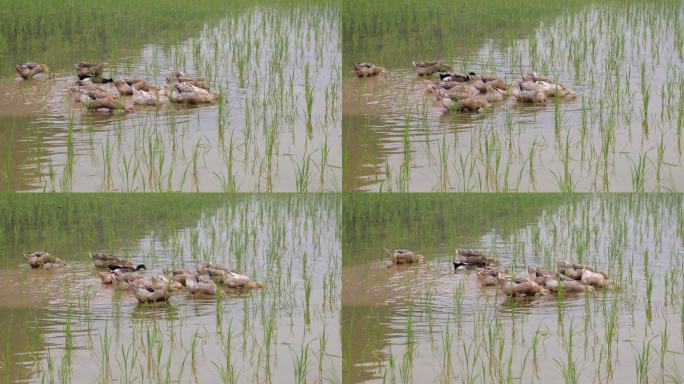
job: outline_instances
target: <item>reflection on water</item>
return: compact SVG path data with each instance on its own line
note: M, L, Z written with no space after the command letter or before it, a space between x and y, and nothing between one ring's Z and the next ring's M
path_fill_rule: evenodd
M74 78L71 70L58 71L54 80L22 82L11 78L0 79L0 147L4 155L0 160L4 190L141 191L332 191L341 189L341 152L335 142L340 140L340 50L338 46L338 11L332 6L288 6L236 8L219 20L205 25L194 37L166 45L148 43L128 56L108 57L114 77L143 76L149 83L162 85L165 74L174 69L205 76L212 88L221 92L223 100L213 105L193 107L136 108L135 113L100 116L84 113L81 106L69 99L65 85Z
M414 381L418 382L551 381L564 381L563 368L580 382L634 380L639 354L649 351L648 378L676 377L683 362L684 332L680 333L684 268L682 228L684 221L684 200L681 195L626 195L538 198L537 206L525 196L479 195L442 195L402 196L386 201L367 195L345 199L341 322L344 382ZM616 287L560 299L555 295L516 299L505 298L496 288L480 287L474 272L455 273L451 264L455 248L481 248L500 258L502 265L524 277L528 264L552 269L556 258L578 260L608 272L616 282ZM429 258L427 265L389 266L383 248L389 246L414 249Z
M247 291L224 290L220 298L195 298L180 294L174 296L168 305L140 306L131 293L101 284L97 272L80 248L85 245L95 250L107 230L118 230L107 226L91 227L81 236L83 243L59 251L69 266L53 270L30 270L22 265L20 252L2 256L15 262L0 269L0 289L12 295L0 295L0 344L3 352L0 361L0 381L33 382L243 382L339 381L341 373L339 335L340 258L337 219L340 206L337 197L321 195L301 196L245 196L236 197L206 196L209 207L222 198L220 206L210 209L186 208L200 214L193 223L182 224L158 211L153 199L146 199L151 215L158 217L158 225L125 240L126 247L111 249L114 253L147 265L151 273L160 273L163 267L177 266L193 267L197 262L206 260L231 266L266 284L266 288ZM14 234L4 243L3 252L21 247L15 239L43 237L39 234L62 233L70 226L65 223L25 229L34 235ZM104 201L90 205L92 211L107 212L112 201ZM183 196L177 195L175 204L166 202L167 210L172 206L183 207ZM38 204L19 204L18 208L38 212ZM12 217L23 217L22 212L9 212ZM133 201L144 196L121 196ZM79 198L72 195L72 204L78 204ZM145 203L137 207L145 212Z
M564 13L548 12L525 24L525 28L509 33L505 23L498 25L496 17L481 17L471 33L455 46L445 45L445 36L436 33L415 46L411 35L407 37L408 43L394 35L386 36L384 48L372 51L367 46L377 46L383 37L354 31L354 43L345 46L344 59L346 70L354 61L374 61L392 71L389 78L358 79L344 71L343 92L345 167L345 191L399 190L404 191L619 191L683 190L684 185L678 175L682 170L682 113L684 73L682 69L684 45L681 28L684 12L680 2L635 3L625 7L608 3L569 7ZM442 57L459 72L498 73L509 82L530 70L546 73L577 92L578 100L543 106L524 106L508 103L480 115L447 113L425 91L425 78L416 77L410 61ZM489 29L503 28L500 35L491 36ZM387 19L404 17L388 10ZM393 46L405 57L388 53ZM416 26L425 33L433 24Z

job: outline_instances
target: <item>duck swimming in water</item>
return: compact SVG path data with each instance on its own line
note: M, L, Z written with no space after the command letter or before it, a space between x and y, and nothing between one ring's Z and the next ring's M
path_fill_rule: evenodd
M98 64L93 64L85 62L81 62L74 64L78 78L81 80L88 78L102 78L103 73L105 69L110 68L110 64L106 62Z
M172 295L168 283L164 277L156 277L151 279L142 281L135 281L125 277L124 281L131 286L134 294L139 303L145 303L166 302Z
M552 276L550 276L545 279L545 284L547 288L552 292L575 293L580 293L593 290L592 286L584 286L579 282L575 280L560 274L561 273L557 273Z
M23 80L31 80L34 76L42 73L46 73L48 77L52 77L54 75L50 72L50 68L46 65L34 62L29 62L21 64L15 64L15 70Z
M417 254L412 251L403 249L385 249L386 253L391 256L393 264L404 264L425 263L426 259L423 255Z
M61 266L67 264L62 260L53 256L47 252L41 251L37 251L33 252L30 252L23 255L26 260L31 268L40 268L49 269L55 266Z
M458 249L457 252L457 256L460 261L472 266L477 267L484 267L492 265L499 265L500 263L498 259L492 258L487 257L483 252L478 250L464 249Z
M387 76L388 71L383 67L370 63L356 63L353 67L352 73L358 77L371 77L376 76L382 74Z
M450 72L452 69L452 67L443 63L439 61L424 61L422 62L414 62L412 63L417 75L420 76L431 76L436 73L441 72Z
M108 254L102 251L89 254L89 255L95 267L102 268L107 268L113 265L118 265L131 267L133 265L130 261Z
M217 292L217 285L211 277L207 275L194 275L185 279L185 286L190 294L206 296L215 296Z
M527 280L516 282L516 280L504 275L500 273L497 278L502 292L508 296L513 297L530 296L541 295L545 293L542 287L533 281Z
M187 104L203 104L215 102L218 98L218 94L215 92L210 92L203 88L194 85L188 82L181 82L177 83L167 85L166 94L173 103Z
M110 270L110 271L122 273L135 272L145 269L147 269L145 265L143 264L138 264L135 268L129 265L121 265L111 264L107 266Z
M171 85L177 83L183 83L192 85L203 89L209 92L209 87L205 81L204 77L198 76L190 76L180 71L173 71L166 76L166 82Z

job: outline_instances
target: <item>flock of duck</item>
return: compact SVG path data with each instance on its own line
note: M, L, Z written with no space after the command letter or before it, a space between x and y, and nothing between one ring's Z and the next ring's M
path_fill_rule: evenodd
M171 103L184 104L205 104L215 102L220 94L210 90L204 78L200 76L190 76L178 71L172 71L166 77L164 87L158 87L150 84L140 77L111 78L104 77L105 70L111 67L108 63L93 64L81 62L74 65L78 79L68 83L67 88L75 102L79 102L90 111L110 112L117 111L133 112L133 105L150 106L159 106ZM40 74L45 74L48 79L54 76L47 65L33 62L15 65L15 70L22 79L29 80ZM123 96L130 96L130 100L125 100Z
M263 284L252 280L247 276L220 265L204 262L198 264L195 269L181 268L171 268L165 269L163 274L148 275L144 273L147 269L143 263L134 267L130 261L100 251L89 255L95 267L101 269L99 276L103 284L115 284L121 288L131 290L138 302L145 303L166 302L175 294L186 292L191 295L207 297L215 297L219 286L231 289L247 289L262 288ZM23 254L31 268L51 269L67 265L64 261L46 252L40 251Z
M494 104L502 102L509 98L521 103L543 104L557 97L562 100L572 100L576 98L576 93L563 85L535 72L523 74L519 80L514 80L510 83L506 83L498 75L483 75L472 72L465 74L454 72L450 66L438 61L413 62L416 74L421 77L439 75L439 80L426 81L426 91L432 95L436 102L440 103L446 110L459 111L479 112L483 110L491 109ZM372 77L380 75L388 76L389 71L383 67L370 63L355 63L351 72L358 77Z
M508 269L501 269L499 259L487 257L481 250L457 250L458 261L452 262L457 273L473 269L481 286L486 287L499 287L504 294L510 297L516 297L542 295L550 293L580 293L608 286L613 283L605 272L596 271L588 266L561 260L557 260L557 270L546 270L531 266L527 267L528 277L515 277L511 275ZM418 264L427 262L425 257L412 251L403 249L385 249L390 256L393 264Z

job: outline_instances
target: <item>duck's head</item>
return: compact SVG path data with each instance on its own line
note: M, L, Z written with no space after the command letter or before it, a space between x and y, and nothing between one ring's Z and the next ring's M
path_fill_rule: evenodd
M143 264L138 264L135 269L137 271L145 269L145 270L147 269L145 265Z
M528 273L531 274L536 274L537 270L536 268L532 266L528 266L527 269Z

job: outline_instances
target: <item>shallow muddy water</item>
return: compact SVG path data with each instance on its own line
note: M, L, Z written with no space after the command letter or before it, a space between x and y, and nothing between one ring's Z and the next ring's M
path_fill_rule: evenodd
M341 187L341 101L339 10L327 3L305 6L289 2L285 4L224 7L209 16L199 12L177 17L188 28L170 38L145 40L138 36L126 49L108 49L107 42L98 41L101 50L94 54L92 49L65 49L64 55L91 55L87 57L73 56L69 62L65 57L43 56L32 46L13 46L9 56L17 61L47 61L56 76L48 80L21 81L8 71L0 71L0 149L4 155L0 161L3 190L22 191L311 191L339 191ZM130 114L99 115L85 112L81 105L70 100L66 87L76 77L71 64L83 60L106 61L112 64L111 75L117 77L141 76L152 84L163 85L165 75L174 69L205 76L211 89L223 95L216 104L188 107L138 107ZM113 44L123 45L124 33Z
M0 381L25 382L303 382L341 382L339 320L341 259L338 225L339 199L333 196L207 196L166 195L162 196L102 195L2 196L3 232L1 247L0 289L6 293L0 297L0 339L3 348L0 360ZM219 298L197 298L178 293L164 306L139 305L130 292L101 284L97 271L89 260L86 252L107 247L112 253L146 265L151 273L160 273L164 266L192 266L204 260L230 265L264 284L265 288L241 291L224 289ZM68 266L51 270L33 270L25 267L21 255L25 250L45 249L68 262ZM15 230L6 230L13 222Z
M679 2L629 2L625 4L572 1L564 5L534 2L522 9L512 4L484 4L476 9L465 5L446 10L438 5L409 3L404 11L387 7L373 12L349 6L343 10L343 103L344 191L636 191L684 190L682 150L684 87L684 9ZM531 70L546 74L577 92L577 100L543 105L519 105L509 100L479 114L446 112L425 90L428 78L416 76L411 63L424 60L442 60L458 71L497 74L508 82ZM349 73L354 62L371 62L388 68L390 76L358 79Z
M641 382L682 382L684 353L683 246L684 201L681 195L619 195L563 197L559 195L468 195L450 195L347 196L344 201L341 329L344 382ZM473 272L455 273L452 264L456 248L479 248L500 259L502 264L518 275L526 276L526 264L552 268L556 258L578 260L609 273L616 286L560 299L555 295L514 299L505 298L498 289L481 287ZM388 266L389 259L383 252L384 247L409 248L427 257L426 265Z

